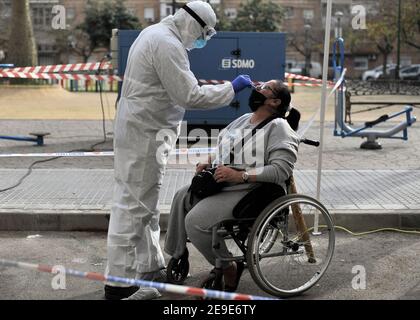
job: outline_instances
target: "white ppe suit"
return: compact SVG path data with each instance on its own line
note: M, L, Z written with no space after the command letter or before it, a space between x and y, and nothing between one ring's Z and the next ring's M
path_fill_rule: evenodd
M108 261L105 274L115 276L142 279L145 273L155 272L165 267L164 259L159 243L160 230L159 225L158 196L169 151L174 147L175 141L168 143L156 140L156 135L160 129L169 129L178 133L186 109L210 109L228 105L234 99L234 92L230 82L219 85L200 86L191 70L186 49L191 49L195 40L201 35L203 29L192 16L181 8L174 16L170 16L158 23L143 30L130 49L114 126L115 178L113 201L107 239ZM206 2L195 1L187 5L209 26L214 27L216 23L216 14ZM112 283L113 286L124 286Z

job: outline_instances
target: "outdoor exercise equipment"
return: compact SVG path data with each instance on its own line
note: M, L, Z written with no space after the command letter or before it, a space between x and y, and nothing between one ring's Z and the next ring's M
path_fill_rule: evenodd
M380 138L397 139L408 140L408 128L416 121L416 117L411 114L414 106L408 105L401 111L389 115L385 114L373 121L366 122L363 126L356 128L351 127L350 125L346 124L344 119L346 107L346 82L344 80L336 92L335 109L335 121L334 136L349 137L355 137L368 138L359 146L363 149L380 149L382 148L381 144L377 141ZM344 73L345 77L344 60L344 42L343 38L337 38L333 47L333 64L335 79L336 81L341 78ZM406 119L388 130L373 130L374 127L391 119L405 114ZM397 136L401 131L402 135ZM339 51L337 52L337 47Z

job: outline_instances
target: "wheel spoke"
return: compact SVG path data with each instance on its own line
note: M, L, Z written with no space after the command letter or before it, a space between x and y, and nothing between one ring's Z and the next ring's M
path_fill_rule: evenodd
M335 238L331 218L325 208L316 200L306 196L298 195L291 195L285 197L269 210L260 215L251 230L247 256L248 266L252 277L262 289L274 295L283 296L298 294L312 287L322 276L326 270L332 258ZM322 234L315 236L311 234L312 227L305 226L313 219L314 213L318 213L323 225ZM292 213L285 219L281 217L281 212L288 211ZM276 232L276 237L271 236ZM284 221L283 225L278 221Z

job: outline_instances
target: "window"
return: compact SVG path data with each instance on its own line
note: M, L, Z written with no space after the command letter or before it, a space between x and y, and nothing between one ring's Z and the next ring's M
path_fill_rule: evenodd
M410 67L412 68L408 68L401 72L404 73L414 73L418 71L418 67Z
M32 8L32 20L34 27L39 28L51 26L52 16L52 7L46 6L37 6Z
M0 2L0 18L6 18L11 17L11 5L9 4L1 4L1 0Z
M290 19L294 17L294 8L292 7L285 7L285 19Z
M368 68L368 58L366 57L358 57L354 58L354 68L357 70L367 70Z
M66 11L66 18L69 20L73 20L75 17L75 9L73 8L67 8Z
M235 8L229 8L225 9L225 15L229 18L233 19L237 17L237 9Z
M52 20L52 7L45 7L43 8L44 12L44 26L51 26Z
M154 13L154 9L152 8L145 8L144 11L144 19L148 22L153 22L155 20Z
M43 17L43 8L37 7L36 7L32 9L32 17L34 26L38 27L43 25L44 18Z
M132 15L136 16L136 8L134 7L127 7L127 12Z
M314 16L314 11L312 10L303 10L303 14L304 20L313 20Z

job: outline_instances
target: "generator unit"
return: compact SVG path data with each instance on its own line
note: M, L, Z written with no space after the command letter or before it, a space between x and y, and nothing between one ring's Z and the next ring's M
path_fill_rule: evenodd
M267 81L273 79L284 80L286 47L286 34L277 32L218 32L207 44L205 48L191 50L189 54L191 69L198 80L226 80L230 81L240 74L248 74L253 81ZM229 105L219 109L207 111L203 110L187 111L184 118L190 125L212 125L223 126L242 115L249 112L248 99L251 89L246 89L236 95L234 101ZM139 34L140 30L113 30L113 38L111 42L111 47L113 58L113 66L118 70L118 74L123 76L125 71L129 49Z

